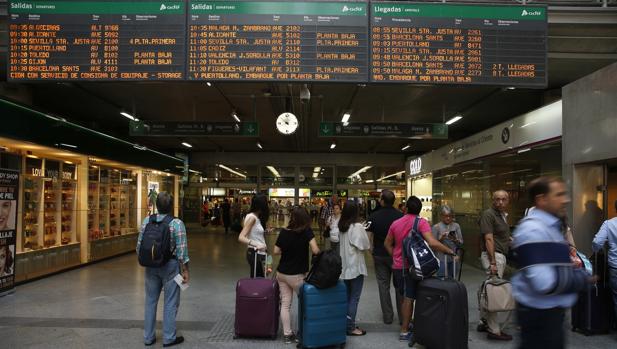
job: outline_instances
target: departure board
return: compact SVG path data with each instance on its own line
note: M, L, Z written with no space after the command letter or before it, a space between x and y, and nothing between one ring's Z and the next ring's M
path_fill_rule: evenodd
M186 6L184 1L48 1L9 1L9 47L8 76L10 80L72 80L117 81L180 80L185 78L186 44Z
M364 1L194 1L190 0L188 14L188 80L223 80L306 81L366 82L368 78L368 3Z
M537 6L499 6L394 2L371 2L371 65L370 82L393 82L427 84L480 84L525 87L545 87L547 83L547 7Z

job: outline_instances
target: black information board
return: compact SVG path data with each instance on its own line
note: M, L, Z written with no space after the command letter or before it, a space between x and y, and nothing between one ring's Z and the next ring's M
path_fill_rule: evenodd
M366 82L368 77L368 1L196 1L190 0L188 12L188 80L229 80L316 81Z
M161 1L51 1L9 1L9 45L8 76L9 80L155 80L181 80L185 78L186 32L186 2L181 0Z
M444 124L414 124L392 123L346 123L320 122L319 137L376 137L422 139L448 139L448 127Z
M142 121L130 122L130 135L133 136L246 136L255 137L259 136L259 123L255 122L162 122L150 122L146 123Z
M371 2L371 82L393 82L431 84L478 84L532 87L546 87L547 81L547 9L542 6L519 6L475 5L398 2Z

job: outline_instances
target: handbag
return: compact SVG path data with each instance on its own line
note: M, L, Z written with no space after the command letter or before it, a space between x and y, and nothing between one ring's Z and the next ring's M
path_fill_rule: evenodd
M512 287L509 281L493 276L484 281L479 290L478 293L479 304L482 310L489 312L502 312L511 311L516 308L516 304L512 294Z
M324 238L329 238L330 236L330 234L331 230L329 226L325 228L322 235L323 235Z

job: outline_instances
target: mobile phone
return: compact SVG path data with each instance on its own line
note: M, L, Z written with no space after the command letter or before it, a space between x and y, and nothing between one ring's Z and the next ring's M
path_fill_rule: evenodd
M452 230L454 231L449 231L449 236L453 237L454 239L456 236L456 231Z

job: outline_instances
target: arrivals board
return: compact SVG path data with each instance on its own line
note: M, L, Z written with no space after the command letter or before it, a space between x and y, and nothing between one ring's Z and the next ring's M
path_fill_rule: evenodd
M368 2L364 1L196 1L190 0L188 12L188 80L225 80L308 81L366 82L368 78Z
M9 1L9 45L8 80L91 80L98 81L137 80L181 80L185 78L186 8L185 1L49 1Z
M370 82L393 82L426 84L499 85L523 87L545 87L547 83L547 8L542 6L525 6L473 5L401 2L371 2L371 65Z

